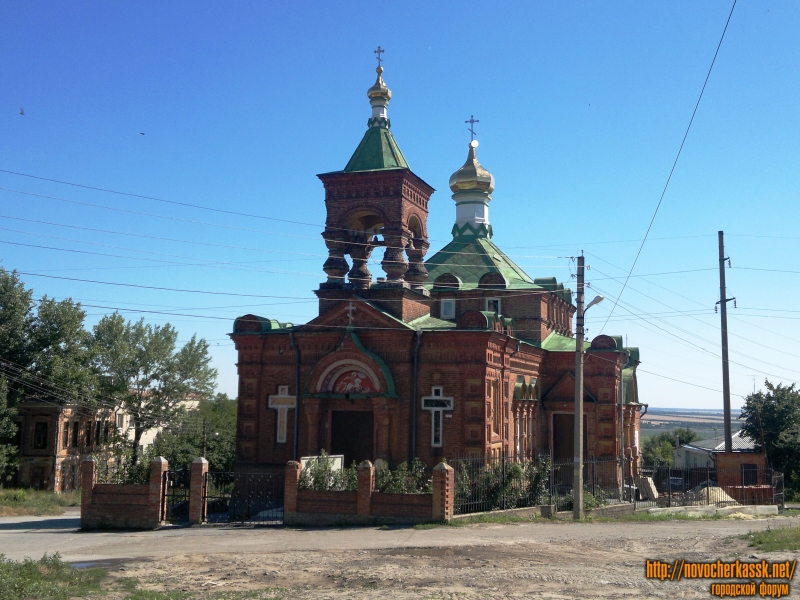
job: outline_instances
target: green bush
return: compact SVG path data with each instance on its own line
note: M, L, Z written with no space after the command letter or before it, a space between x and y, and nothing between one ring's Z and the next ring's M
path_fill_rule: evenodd
M432 493L432 481L426 477L426 464L418 458L414 458L409 469L407 462L400 463L393 473L384 462L375 472L376 482L375 487L376 491L386 493Z
M358 473L355 461L350 467L339 469L333 469L334 462L323 449L319 456L307 462L301 473L298 484L298 489L305 489L323 491L358 491Z
M583 498L583 506L584 510L591 510L607 504L607 495L601 491L596 496L594 495L586 489L584 489ZM571 492L564 497L563 510L572 510L574 506L574 498Z
M455 485L455 497L456 511L461 512L460 507L470 502L479 503L491 510L507 509L540 504L547 498L547 486L551 465L548 457L538 457L533 459L520 461L514 460L498 461L494 460L476 470L469 468L475 466L473 461L456 462Z

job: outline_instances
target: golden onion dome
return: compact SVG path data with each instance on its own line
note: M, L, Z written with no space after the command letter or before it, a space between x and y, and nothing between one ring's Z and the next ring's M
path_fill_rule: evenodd
M449 187L454 193L466 191L478 190L491 194L495 187L495 180L491 173L482 167L476 158L475 149L478 145L477 140L472 140L469 145L469 151L467 159L464 165L457 171L451 175L449 182Z
M367 95L370 100L380 98L390 101L392 95L391 92L386 85L382 77L383 68L379 66L376 70L378 75L375 83L372 87L368 89Z

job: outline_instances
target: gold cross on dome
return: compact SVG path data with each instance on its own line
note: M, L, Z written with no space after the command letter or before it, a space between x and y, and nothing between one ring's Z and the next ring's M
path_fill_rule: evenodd
M347 314L348 312L348 319L349 325L352 325L354 316L353 317L353 312L358 308L351 302L347 305L346 310Z
M379 62L379 67L381 66L382 60L381 54L385 52L386 51L380 47L382 46L378 46L377 50L374 50L374 52L377 56L378 64Z
M470 125L468 128L471 134L471 140L472 142L475 138L474 124L480 122L479 120L475 120L473 115L472 114L470 119L465 121L465 123L469 123Z

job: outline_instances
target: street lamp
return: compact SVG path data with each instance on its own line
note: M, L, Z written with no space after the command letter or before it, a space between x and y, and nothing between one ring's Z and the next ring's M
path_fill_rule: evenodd
M583 497L583 388L584 332L584 312L605 299L602 295L597 295L584 309L584 256L579 256L577 260L576 325L576 360L574 418L574 449L573 472L573 519L579 520L584 518Z

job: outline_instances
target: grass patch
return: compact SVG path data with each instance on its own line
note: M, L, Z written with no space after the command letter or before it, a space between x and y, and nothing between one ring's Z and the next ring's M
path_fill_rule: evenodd
M58 493L50 491L26 489L0 489L0 516L49 515L59 515L64 513L64 506L80 506L80 491L73 491Z
M99 583L108 573L103 569L76 570L61 560L58 553L49 556L45 554L41 560L26 559L21 562L9 560L0 554L0 598L7 600L22 600L34 598L44 600L61 600L101 592Z
M757 532L753 532L739 537L748 541L750 547L755 547L766 552L785 551L795 551L800 550L800 526L785 527Z
M680 520L687 521L710 520L717 520L729 518L727 516L718 514L712 515L688 516L690 515L679 513L669 513L653 514L643 511L627 515L623 515L614 517L599 517L587 516L585 521L590 522L655 522Z

